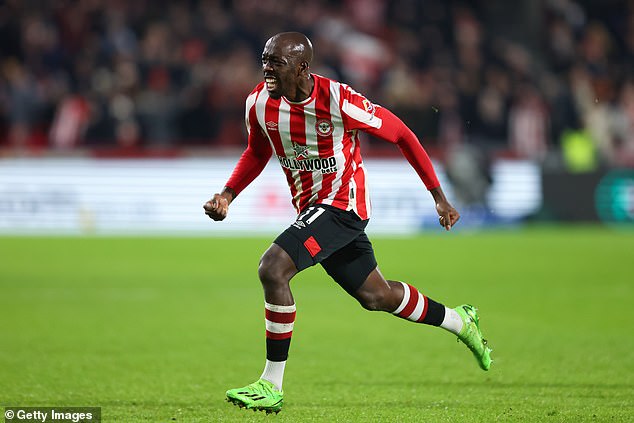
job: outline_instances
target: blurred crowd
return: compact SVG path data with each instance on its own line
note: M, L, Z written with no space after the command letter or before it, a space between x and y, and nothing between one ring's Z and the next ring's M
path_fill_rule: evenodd
M312 72L342 80L378 103L388 106L414 130L432 154L442 155L466 145L491 154L505 154L542 161L566 148L577 161L619 166L634 166L634 0L614 1L537 0L507 1L400 0L295 1L291 0L38 0L0 0L0 146L5 151L26 151L39 148L64 152L85 148L162 148L244 146L244 99L261 78L260 56L264 42L278 31L299 30L311 37L316 51Z

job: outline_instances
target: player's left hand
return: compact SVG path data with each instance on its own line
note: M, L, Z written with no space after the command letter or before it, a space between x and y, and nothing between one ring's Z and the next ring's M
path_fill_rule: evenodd
M439 224L449 231L453 226L459 220L460 216L459 212L447 201L444 201L436 203L436 209L439 216Z

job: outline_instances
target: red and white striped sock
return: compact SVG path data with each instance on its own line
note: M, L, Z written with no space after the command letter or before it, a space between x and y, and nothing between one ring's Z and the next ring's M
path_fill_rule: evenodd
M441 325L442 321L445 316L445 306L423 295L414 287L406 283L400 282L403 287L403 298L398 308L391 313L397 316L415 322L437 326Z
M403 286L404 295L401 303L397 309L392 312L394 315L415 322L421 322L425 317L428 310L427 303L428 299L423 295L414 287L403 282L400 282Z
M265 303L266 348L267 356L266 364L261 378L270 381L275 385L277 389L282 390L282 386L284 371L289 349L295 319L296 311L295 305L277 305Z

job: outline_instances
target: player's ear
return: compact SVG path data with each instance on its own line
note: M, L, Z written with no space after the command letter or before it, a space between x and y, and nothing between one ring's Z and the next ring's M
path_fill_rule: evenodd
M300 74L305 74L308 72L309 66L308 62L306 61L301 61L300 64L299 68Z

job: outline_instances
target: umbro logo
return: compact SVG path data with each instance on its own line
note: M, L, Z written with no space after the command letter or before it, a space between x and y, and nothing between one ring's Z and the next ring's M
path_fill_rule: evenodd
M276 122L272 121L268 121L267 123L266 121L266 127L270 130L277 130L278 124Z
M297 228L297 229L301 229L306 227L305 223L303 222L304 221L298 220L291 225Z

